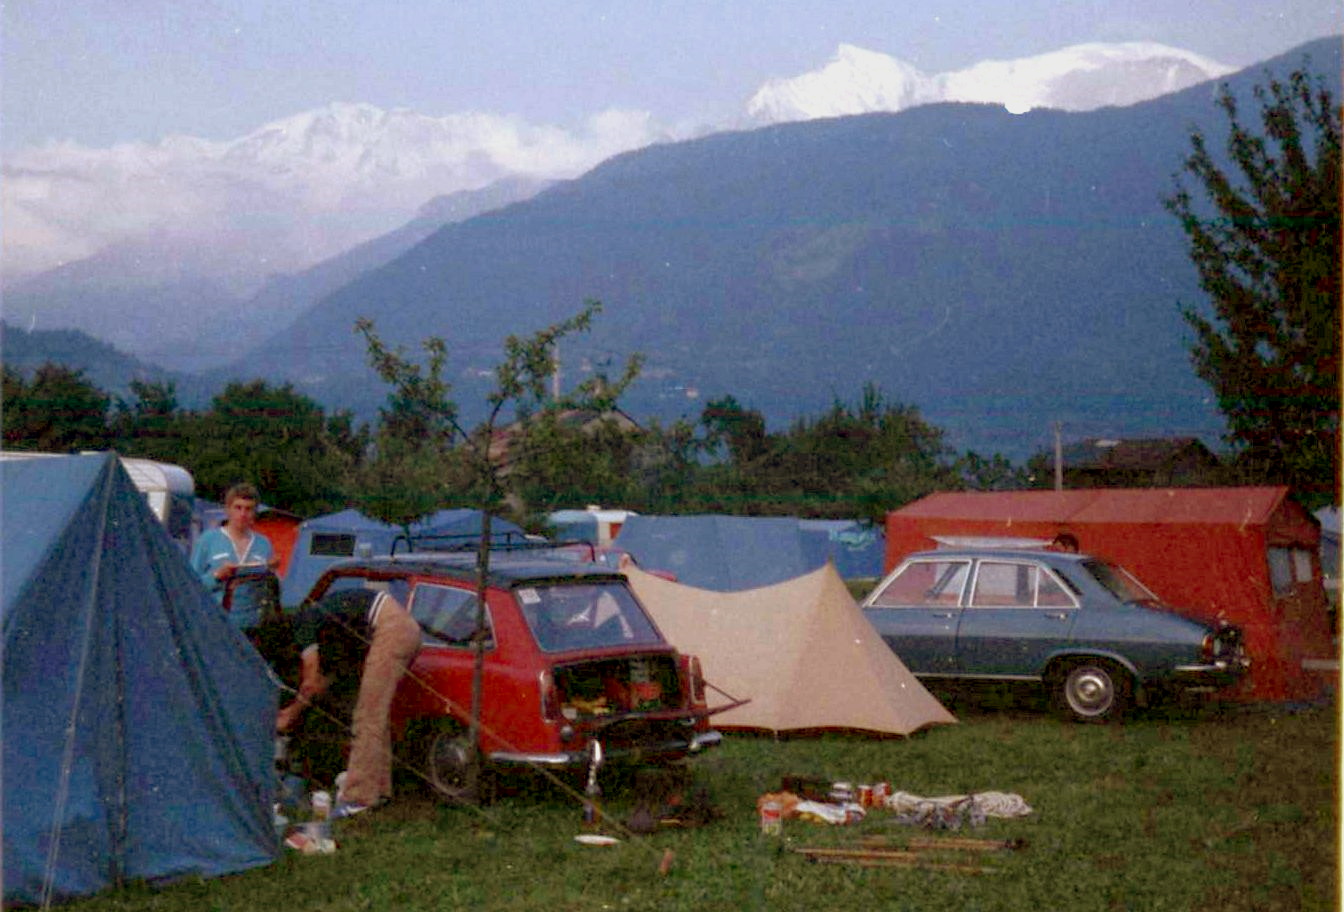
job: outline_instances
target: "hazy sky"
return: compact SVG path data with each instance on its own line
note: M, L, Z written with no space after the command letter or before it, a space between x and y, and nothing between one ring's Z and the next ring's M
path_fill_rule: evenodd
M431 116L480 110L566 126L607 108L642 109L667 124L716 123L738 114L751 94L769 78L793 76L823 65L843 42L896 56L929 73L959 68L984 59L1024 57L1082 42L1154 41L1189 50L1229 65L1246 65L1343 29L1340 0L941 0L668 0L569 0L326 0L314 4L261 0L3 0L3 78L0 82L0 127L5 150L60 139L97 147L180 134L218 140L239 137L266 122L335 101L368 102L384 108L407 107Z

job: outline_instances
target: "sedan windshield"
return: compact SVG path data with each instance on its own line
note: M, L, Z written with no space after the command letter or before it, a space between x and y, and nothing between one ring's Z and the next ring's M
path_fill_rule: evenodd
M1157 596L1123 568L1097 560L1087 560L1082 562L1083 568L1104 588L1122 602L1159 602Z
M655 645L663 642L655 627L623 582L605 581L597 583L578 583L519 587L516 594L527 623L541 650L550 652L632 645Z

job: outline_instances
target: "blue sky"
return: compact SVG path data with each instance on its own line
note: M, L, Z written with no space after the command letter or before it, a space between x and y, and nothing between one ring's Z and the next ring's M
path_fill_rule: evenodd
M842 41L896 56L930 73L959 68L983 59L1025 57L1083 41L1155 41L1193 51L1230 65L1247 65L1342 29L1339 0L993 0L989 2L758 0L547 2L539 0L332 0L308 5L258 0L4 0L0 140L6 150L59 139L96 147L181 133L216 140L240 136L268 121L337 101L364 101L386 108L407 107L435 116L473 110L517 116L532 122L569 125L607 108L642 109L664 123L715 123L732 117L767 79L796 75L824 64Z

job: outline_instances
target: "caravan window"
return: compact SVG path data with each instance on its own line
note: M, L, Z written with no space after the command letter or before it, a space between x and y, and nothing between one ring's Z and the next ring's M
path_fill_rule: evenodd
M1291 592L1293 584L1293 573L1291 549L1285 548L1268 548L1268 559L1270 575L1273 592L1277 595L1285 595Z
M309 554L314 556L351 557L355 555L356 535L344 533L322 533L314 532L311 537L309 549Z
M1311 553L1308 549L1293 548L1294 577L1297 582L1309 582L1312 578L1312 570Z

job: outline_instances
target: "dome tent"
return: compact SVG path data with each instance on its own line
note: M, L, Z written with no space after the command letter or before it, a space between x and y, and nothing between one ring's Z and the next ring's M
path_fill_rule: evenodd
M355 556L387 555L398 538L405 535L401 527L373 519L354 509L313 517L299 525L288 569L282 581L282 599L285 605L297 604L304 599L325 570L337 563ZM440 510L410 526L412 536L436 537L470 543L472 536L480 537L482 511L466 508ZM524 531L520 526L498 517L491 517L492 539L497 541L522 539ZM406 542L402 540L399 551L410 550Z
M956 723L956 719L931 695L884 642L864 616L833 566L829 563L805 575L776 584L732 592L717 592L672 582L631 567L625 571L635 593L654 618L661 631L678 650L698 657L707 681L733 697L751 701L714 717L715 728L767 729L775 732L838 729L904 736L931 725Z
M48 904L133 880L162 881L191 876L217 876L267 864L280 852L271 816L275 790L272 747L277 692L263 660L231 627L112 453L0 462L0 532L3 536L3 805L5 902Z

